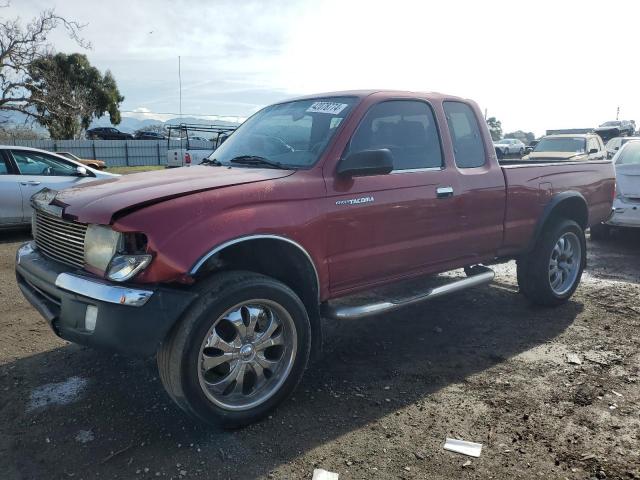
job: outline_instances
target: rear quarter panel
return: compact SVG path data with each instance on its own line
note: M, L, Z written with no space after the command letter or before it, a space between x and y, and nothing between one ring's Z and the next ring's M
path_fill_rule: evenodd
M588 208L588 226L594 225L606 219L610 213L615 189L615 173L611 161L589 161L581 162L542 164L529 164L502 166L507 189L504 242L500 255L508 255L521 252L529 245L537 224L543 213L545 207L557 194L570 191L577 192L585 198Z

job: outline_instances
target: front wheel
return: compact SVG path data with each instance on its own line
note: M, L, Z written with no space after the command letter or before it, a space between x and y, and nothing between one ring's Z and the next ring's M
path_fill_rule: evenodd
M564 303L572 296L580 282L581 276L586 263L586 243L584 231L574 220L562 219L549 224L545 229L538 240L532 252L518 259L517 266L517 274L520 291L533 303L546 306L555 306Z
M279 281L262 275L246 272L225 272L214 276L201 287L203 293L196 303L173 330L158 352L158 364L161 378L168 393L184 411L205 422L229 428L235 428L255 422L265 416L293 391L301 378L306 367L311 345L310 323L305 307L295 293Z

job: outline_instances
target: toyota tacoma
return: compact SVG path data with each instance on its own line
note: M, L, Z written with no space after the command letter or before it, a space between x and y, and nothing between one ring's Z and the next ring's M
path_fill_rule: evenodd
M249 118L199 166L129 175L59 191L45 190L32 197L34 239L17 251L16 270L19 289L59 336L74 343L140 355L156 355L161 379L170 397L186 412L203 421L235 427L259 420L289 395L300 380L310 356L321 350L322 318L346 320L385 313L493 280L492 264L515 258L520 292L533 303L554 307L568 301L578 286L586 259L585 229L608 218L615 194L614 170L610 160L510 161L501 167L480 109L473 101L443 94L390 91L353 91L309 96L268 106ZM389 286L404 292L402 283L428 276L441 282L403 295L387 293Z

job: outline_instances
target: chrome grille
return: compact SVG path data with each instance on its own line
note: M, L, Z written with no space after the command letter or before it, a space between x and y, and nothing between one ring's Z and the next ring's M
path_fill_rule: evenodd
M62 219L51 215L37 209L34 210L35 220L35 230L34 234L37 247L44 253L50 257L61 262L83 268L84 264L84 241L87 229L87 225Z

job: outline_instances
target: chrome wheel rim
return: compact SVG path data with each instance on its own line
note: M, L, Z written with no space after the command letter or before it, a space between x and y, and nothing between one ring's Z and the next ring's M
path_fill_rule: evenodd
M291 371L297 350L297 339L295 325L292 318L285 308L273 301L264 299L255 299L243 302L232 307L214 321L202 343L199 354L198 376L202 390L210 401L222 408L235 411L251 409L265 402L279 390Z
M581 260L582 256L581 251L581 244L579 238L573 232L567 232L558 239L550 255L549 268L549 280L552 291L557 295L563 295L570 291L576 281L580 267Z

